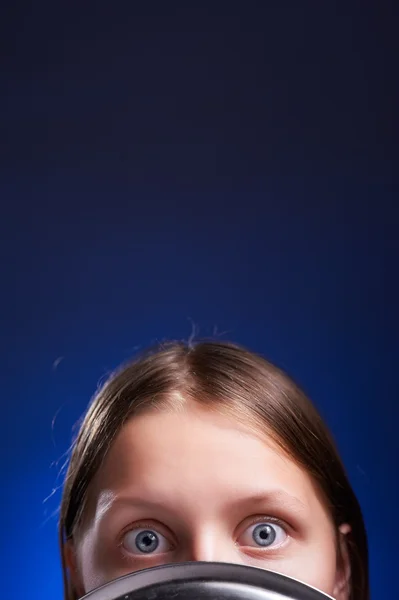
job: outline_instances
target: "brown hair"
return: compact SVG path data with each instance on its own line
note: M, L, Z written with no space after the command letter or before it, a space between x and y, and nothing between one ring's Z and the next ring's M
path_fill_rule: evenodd
M118 370L95 395L81 425L73 447L64 485L60 515L59 530L66 600L76 600L77 596L69 579L64 558L64 542L75 535L84 512L89 486L115 438L127 420L141 412L160 406L174 408L178 403L192 401L213 410L222 411L271 435L284 451L312 476L326 500L337 531L340 525L348 523L352 529L346 536L351 573L350 582L350 600L369 600L367 539L361 510L330 435L315 407L287 375L261 357L234 344L210 341L193 344L170 342L150 351Z

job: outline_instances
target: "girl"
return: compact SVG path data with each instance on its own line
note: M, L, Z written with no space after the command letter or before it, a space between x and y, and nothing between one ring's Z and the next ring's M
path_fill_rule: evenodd
M95 396L83 421L74 444L63 490L59 528L66 600L74 600L105 583L133 571L166 563L189 561L215 561L245 564L276 571L302 581L340 600L369 600L367 539L361 511L331 438L316 409L286 374L260 357L236 345L216 342L202 342L193 346L180 343L170 343L146 354L115 373Z

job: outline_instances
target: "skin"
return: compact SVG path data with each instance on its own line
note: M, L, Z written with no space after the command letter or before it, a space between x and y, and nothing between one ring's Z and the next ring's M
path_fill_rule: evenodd
M155 412L136 417L127 423L118 436L91 486L87 512L78 537L67 547L67 562L74 585L80 596L116 578L136 570L167 563L187 561L216 561L243 564L273 570L300 580L340 600L348 600L347 581L349 576L345 550L343 545L344 562L337 560L337 536L327 510L309 475L283 454L271 440L257 436L226 417L198 409L187 408L178 412ZM146 529L155 533L154 552L144 553L137 547L138 535ZM267 535L266 545L261 547L254 528L262 524L260 530ZM349 528L343 525L339 537L343 538Z

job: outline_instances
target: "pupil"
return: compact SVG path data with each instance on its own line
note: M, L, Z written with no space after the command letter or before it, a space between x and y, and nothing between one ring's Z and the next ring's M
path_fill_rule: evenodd
M136 540L136 545L137 549L144 553L148 553L152 552L158 548L159 542L157 535L150 531L143 531L137 535Z
M253 538L256 543L261 546L269 546L274 542L276 537L276 533L273 527L269 525L261 524L254 529L253 534Z

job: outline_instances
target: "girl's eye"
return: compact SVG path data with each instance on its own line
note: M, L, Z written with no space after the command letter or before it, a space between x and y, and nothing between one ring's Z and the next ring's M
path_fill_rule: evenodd
M123 537L122 546L131 554L161 554L170 550L171 546L170 542L160 533L152 529L136 528L138 529L133 529L127 532Z
M263 522L252 525L246 529L242 536L238 539L240 545L263 548L276 547L280 546L285 541L287 534L281 525L271 522Z

